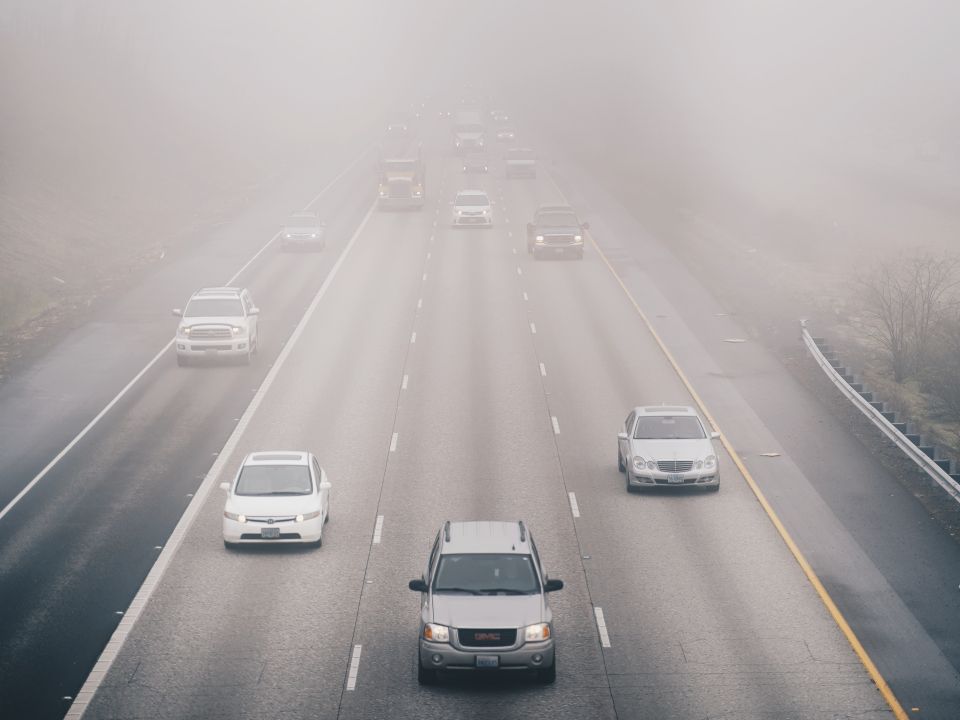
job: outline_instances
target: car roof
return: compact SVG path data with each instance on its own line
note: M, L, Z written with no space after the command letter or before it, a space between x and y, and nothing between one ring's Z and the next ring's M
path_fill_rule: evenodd
M197 290L190 298L219 297L238 297L243 293L243 288L233 287L210 287Z
M307 465L309 462L309 453L302 451L260 451L247 455L243 463L244 466L251 465Z
M633 409L638 415L657 416L665 416L688 415L698 416L695 409L689 406L680 406L676 405L672 406L664 405L658 406L640 406Z
M529 545L530 535L522 521L447 521L441 530L441 554L497 553L530 554Z

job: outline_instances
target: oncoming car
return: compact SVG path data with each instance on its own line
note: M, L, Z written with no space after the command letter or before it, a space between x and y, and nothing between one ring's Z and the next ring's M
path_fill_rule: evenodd
M563 588L562 580L548 578L544 570L534 541L523 522L454 522L446 521L436 536L423 575L409 582L409 589L422 593L418 659L418 681L422 684L434 683L439 671L483 670L488 671L533 671L540 682L552 683L556 676L555 640L548 594Z
M452 202L452 226L457 227L492 227L492 213L491 202L484 190L460 190Z
M720 436L718 432L708 432L702 420L693 408L685 406L651 406L634 408L625 420L623 429L618 435L618 467L625 475L627 492L646 487L701 486L713 491L719 490L720 473L718 456L712 441Z
M239 544L270 543L310 543L321 546L323 529L330 516L330 483L315 456L311 453L299 451L263 451L249 454L244 460L233 482L219 485L227 494L222 523L223 544L229 549Z
M182 318L177 329L176 343L177 363L183 367L194 359L205 358L238 358L247 364L259 348L259 309L255 306L248 289L232 287L202 288L193 294L184 309L173 309L173 315Z

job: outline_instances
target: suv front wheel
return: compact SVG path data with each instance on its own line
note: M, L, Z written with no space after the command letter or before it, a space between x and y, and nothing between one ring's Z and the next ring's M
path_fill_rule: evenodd
M539 683L544 684L551 684L555 682L556 676L556 659L555 657L553 663L548 667L538 670L536 678Z
M434 669L430 669L424 668L418 657L417 662L418 674L417 678L420 685L434 685L437 681L437 671Z

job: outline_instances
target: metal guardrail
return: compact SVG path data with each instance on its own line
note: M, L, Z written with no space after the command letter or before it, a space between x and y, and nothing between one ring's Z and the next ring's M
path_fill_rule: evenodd
M850 385L825 356L807 329L806 321L801 320L801 332L802 338L813 358L832 382L846 397L906 455L918 465L948 493L960 503L960 485L930 457L898 429L875 407Z

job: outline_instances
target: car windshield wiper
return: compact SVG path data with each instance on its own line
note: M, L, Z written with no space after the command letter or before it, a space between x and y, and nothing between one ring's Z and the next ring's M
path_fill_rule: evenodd
M530 591L526 591L514 589L500 588L485 588L478 591L481 593L491 594L498 593L502 593L512 595L525 595L530 594Z
M479 595L481 592L473 589L458 587L448 587L440 588L434 587L434 593L441 592L462 592L471 594L475 595Z

